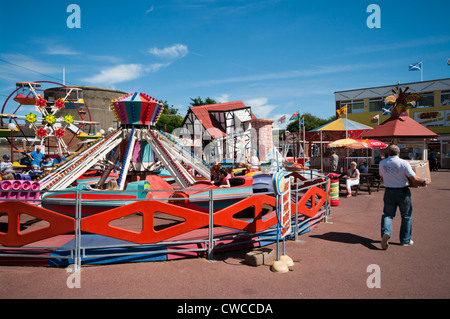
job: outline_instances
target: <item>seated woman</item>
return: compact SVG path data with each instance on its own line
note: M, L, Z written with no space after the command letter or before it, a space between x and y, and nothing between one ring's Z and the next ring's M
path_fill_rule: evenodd
M356 167L356 162L351 162L350 164L350 168L347 172L346 174L347 176L346 185L347 193L347 197L351 197L351 187L355 185L358 185L360 181L360 175L359 171Z
M220 171L220 175L219 173L220 179L220 183L219 187L222 188L227 188L231 187L229 181L229 180L231 177L231 176L226 168L221 168Z

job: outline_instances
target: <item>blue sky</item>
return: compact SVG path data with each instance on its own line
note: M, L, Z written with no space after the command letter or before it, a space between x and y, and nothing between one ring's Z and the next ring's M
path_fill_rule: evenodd
M420 72L408 72L408 65L424 59L424 81L450 77L450 67L446 64L450 56L450 28L448 24L450 2L441 0L415 1L353 0L349 1L249 0L202 0L92 1L72 0L12 1L0 0L0 101L2 105L18 81L53 81L62 83L62 67L66 68L66 85L92 85L113 88L128 92L142 92L175 106L184 117L192 97L213 98L221 102L241 100L252 108L257 117L277 120L284 114L292 115L298 109L324 118L335 114L334 91L420 81ZM72 14L66 10L69 4L77 4L81 10L81 28L68 28L66 19ZM366 11L369 4L377 4L380 8L381 28L368 28L366 21L371 13ZM14 106L9 101L5 111Z

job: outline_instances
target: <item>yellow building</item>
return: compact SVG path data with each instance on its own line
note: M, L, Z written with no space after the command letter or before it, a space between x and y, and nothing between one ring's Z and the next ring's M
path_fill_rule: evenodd
M336 110L339 110L342 106L347 105L348 114L346 115L348 119L374 127L388 119L390 115L383 115L384 99L388 96L394 94L392 91L393 87L400 86L403 90L408 87L407 93L416 93L420 95L420 100L416 102L414 106L409 109L409 116L418 122L439 135L437 139L429 142L429 148L438 153L441 167L450 168L450 78L427 81L399 84L394 84L383 86L342 91L335 92ZM376 118L378 114L379 119Z

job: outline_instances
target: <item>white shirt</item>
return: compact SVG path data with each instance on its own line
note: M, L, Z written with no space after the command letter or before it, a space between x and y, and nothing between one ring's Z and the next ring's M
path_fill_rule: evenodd
M13 164L10 162L1 162L0 167L0 171L3 172L13 172Z
M347 173L347 175L351 178L357 178L358 181L360 178L360 173L358 169L354 169L356 170L352 173L352 171L350 168Z
M251 160L252 162L252 169L258 169L259 167L259 160L257 156L253 156Z
M394 188L401 188L409 186L408 178L416 175L414 171L413 171L409 162L399 158L398 156L391 156L386 159L382 160L379 164L379 173L383 178L383 182L385 187Z

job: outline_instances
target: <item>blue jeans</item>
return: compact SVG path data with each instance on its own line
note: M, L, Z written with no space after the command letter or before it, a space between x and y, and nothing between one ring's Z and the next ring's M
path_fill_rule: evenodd
M400 242L402 244L408 244L411 238L412 228L412 208L411 193L409 188L390 189L386 187L383 200L384 204L383 214L381 220L381 236L386 233L392 238L392 221L396 214L397 207L399 208L401 215Z

